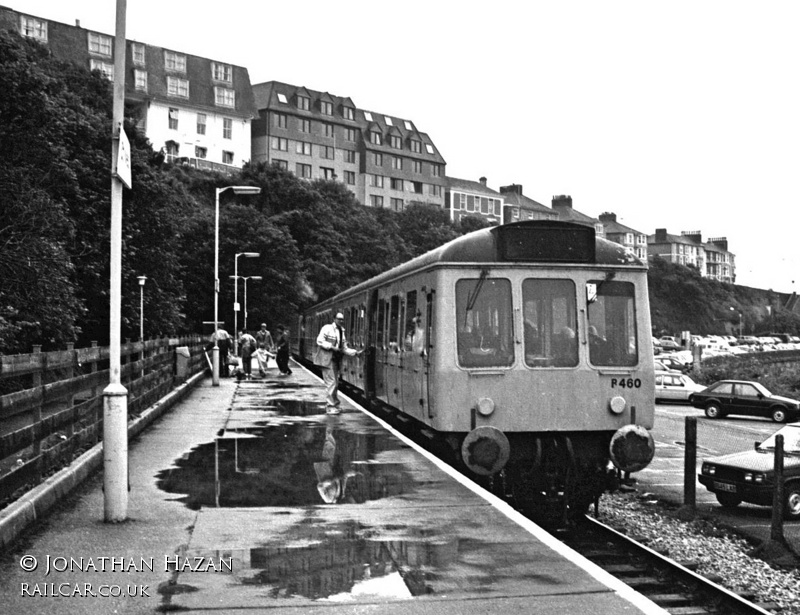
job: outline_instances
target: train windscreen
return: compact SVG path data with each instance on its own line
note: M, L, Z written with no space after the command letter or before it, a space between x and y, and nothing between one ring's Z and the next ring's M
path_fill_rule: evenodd
M587 283L587 290L590 351L590 361L593 365L604 366L635 366L638 362L638 342L636 326L636 316L634 295L635 289L632 283L626 282L597 280Z
M511 285L509 279L489 279L485 275L475 279L460 279L456 284L456 307L458 351L459 363L462 367L499 367L511 365L514 361L514 341Z

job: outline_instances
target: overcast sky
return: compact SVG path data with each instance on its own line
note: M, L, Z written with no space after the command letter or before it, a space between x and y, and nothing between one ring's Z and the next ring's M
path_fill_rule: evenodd
M252 83L278 80L349 98L360 108L412 120L420 130L428 133L446 160L448 176L476 180L484 175L492 189L513 183L522 184L525 195L547 205L556 194L571 194L575 209L592 216L614 211L620 223L650 235L662 227L672 234L700 230L704 239L726 236L736 258L737 284L793 293L800 253L800 185L797 180L800 145L800 80L798 76L800 5L798 1L674 0L670 2L571 0L419 1L387 2L350 0L287 2L232 0L211 4L188 0L127 0L126 38L247 67ZM114 35L116 0L0 0L5 6L37 16Z

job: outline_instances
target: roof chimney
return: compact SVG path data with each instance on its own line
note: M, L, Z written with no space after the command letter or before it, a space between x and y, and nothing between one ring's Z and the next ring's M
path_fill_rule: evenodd
M80 28L80 20L78 19L76 19L75 22L76 27Z
M701 245L702 241L702 235L701 231L682 231L681 234L683 237Z
M487 178L485 177L480 177L479 179L480 183L484 186L486 186L487 182Z
M605 212L601 214L600 213L599 220L602 222L616 222L616 214L611 212Z
M656 242L661 243L665 243L667 240L667 232L666 228L657 228L655 231L655 238Z
M513 193L522 196L523 189L522 185L512 184L508 186L504 186L500 187L500 193L503 194Z
M552 197L551 203L553 208L560 207L565 207L572 208L572 199L570 195L557 195Z

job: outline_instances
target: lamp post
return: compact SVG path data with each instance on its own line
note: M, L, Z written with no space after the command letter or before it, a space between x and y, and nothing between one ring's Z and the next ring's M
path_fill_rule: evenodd
M742 337L743 333L743 313L740 309L738 312L739 318L739 337ZM728 308L732 311L737 312L736 308L732 307Z
M219 349L217 335L217 331L219 327L218 309L219 287L219 214L220 194L230 189L236 194L254 195L261 193L261 188L256 186L227 186L222 188L216 188L215 193L215 238L214 257L215 259L214 268L214 346L212 352L213 357L212 362L212 386L219 386Z
M244 294L243 311L244 315L243 320L243 329L247 331L247 281L251 279L254 280L261 280L264 278L261 276L238 276L240 279L244 279ZM237 276L236 276L229 276L233 278Z
M136 276L139 282L140 288L140 341L144 344L144 330L143 309L144 305L143 300L143 291L147 276Z
M235 273L233 277L235 284L234 313L234 354L238 356L238 313L239 309L238 298L238 258L243 255L247 258L255 258L260 256L260 252L244 252L235 254Z

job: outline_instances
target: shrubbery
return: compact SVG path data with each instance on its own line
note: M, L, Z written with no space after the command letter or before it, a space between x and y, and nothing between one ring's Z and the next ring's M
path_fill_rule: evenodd
M753 353L745 355L725 356L714 357L704 360L691 376L700 384L708 385L719 380L728 379L758 381L774 394L795 398L800 397L800 351L779 351L763 353Z

